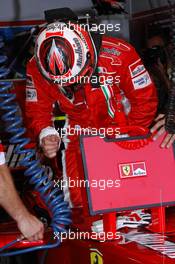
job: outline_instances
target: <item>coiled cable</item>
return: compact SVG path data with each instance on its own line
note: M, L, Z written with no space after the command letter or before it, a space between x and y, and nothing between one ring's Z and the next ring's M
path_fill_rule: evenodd
M36 151L33 149L28 149L24 147L31 141L24 136L26 130L23 126L22 118L19 114L19 106L15 101L16 95L11 93L10 90L14 84L12 82L6 79L9 73L10 73L10 69L5 66L7 61L7 57L1 51L0 56L0 107L4 112L1 118L6 124L6 131L12 135L9 141L11 145L12 144L16 145L15 150L14 150L16 154L26 154L22 161L20 161L20 165L26 168L24 175L29 179L29 181L40 194L42 199L47 206L51 215L51 223L50 225L54 233L58 234L62 232L67 232L66 227L71 223L70 214L70 210L68 204L64 199L62 191L56 187L54 185L53 181L49 179L44 170L41 166L39 160L35 160L36 155ZM15 252L2 252L16 243L19 243L19 239L14 240L4 247L0 248L0 256L12 256L29 252L37 250L54 248L60 245L61 241L59 237L60 236L56 236L56 242L51 244L24 249L13 251ZM4 43L1 37L0 40L0 48L4 48Z

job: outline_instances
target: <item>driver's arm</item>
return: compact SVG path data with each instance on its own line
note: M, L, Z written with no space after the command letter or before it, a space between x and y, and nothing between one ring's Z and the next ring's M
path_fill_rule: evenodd
M0 153L0 204L17 223L19 229L25 238L26 238L31 241L38 240L43 238L44 227L42 223L35 217L31 214L29 212L25 206L24 205L17 192L14 184L9 170L6 164L5 163L5 159L4 154L1 150Z

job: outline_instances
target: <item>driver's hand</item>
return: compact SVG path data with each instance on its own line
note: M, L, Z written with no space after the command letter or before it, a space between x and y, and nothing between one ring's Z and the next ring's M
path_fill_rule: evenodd
M152 127L150 131L152 132L150 133L155 133L154 137L153 135L153 140L157 140L160 136L166 132L165 127L165 115L163 114L159 114L157 118L155 120L156 124ZM167 134L163 140L161 144L161 147L164 148L170 148L175 140L175 134Z
M34 216L31 214L27 212L26 214L21 216L18 220L17 223L18 227L24 238L28 239L29 241L33 241L42 240L44 235L44 224Z
M46 157L50 158L54 158L56 156L59 149L61 139L60 138L58 135L47 135L49 136L44 137L41 142L41 146L44 153Z

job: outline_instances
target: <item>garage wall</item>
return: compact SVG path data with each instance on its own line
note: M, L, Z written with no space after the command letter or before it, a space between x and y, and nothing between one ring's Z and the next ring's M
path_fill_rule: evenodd
M0 21L6 21L36 19L43 19L44 16L43 13L44 10L49 9L68 6L69 7L76 11L91 8L92 4L90 0L37 0L0 0Z
M68 6L74 10L77 11L84 10L88 9L92 7L92 3L91 0L0 0L0 21L18 20L39 19L43 19L43 12L45 9L49 9ZM150 2L152 3L152 7L155 8L162 6L167 5L167 1L165 0L127 0L127 6L126 8L128 12L129 10L129 6L133 7L131 9L133 14L139 12L143 11L151 9L150 8ZM175 0L171 1L175 3Z
M152 8L157 8L162 6L166 6L167 4L167 0L149 0L151 1L147 0L130 0L132 4L132 13L134 13L150 10ZM171 0L173 1L171 2L175 4L175 0Z

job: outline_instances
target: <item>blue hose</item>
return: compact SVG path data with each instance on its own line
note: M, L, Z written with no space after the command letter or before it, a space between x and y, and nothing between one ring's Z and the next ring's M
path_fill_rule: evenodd
M16 154L26 154L22 161L20 161L20 165L26 168L24 175L28 178L30 183L34 185L35 190L39 192L43 201L44 201L52 215L51 225L53 232L57 234L63 232L67 232L66 227L71 223L70 214L71 213L67 202L65 202L63 194L60 189L55 187L53 181L50 180L41 166L39 160L33 160L36 156L36 151L33 149L25 149L25 147L30 141L30 139L24 137L25 132L26 130L23 126L22 122L22 118L18 115L19 111L19 106L15 101L16 95L9 92L12 87L13 83L7 80L5 80L10 72L10 69L3 66L0 69L0 108L5 112L2 116L2 120L6 122L6 131L12 134L12 136L10 139L10 143L16 145L15 150L14 150ZM37 250L54 248L60 245L61 241L57 235L56 242L51 244L24 249L14 251L14 252L2 252L14 244L19 242L19 239L16 239L0 249L0 256L12 256L29 252ZM7 59L6 55L0 55L0 65L6 63ZM4 46L2 39L0 39L0 48Z

